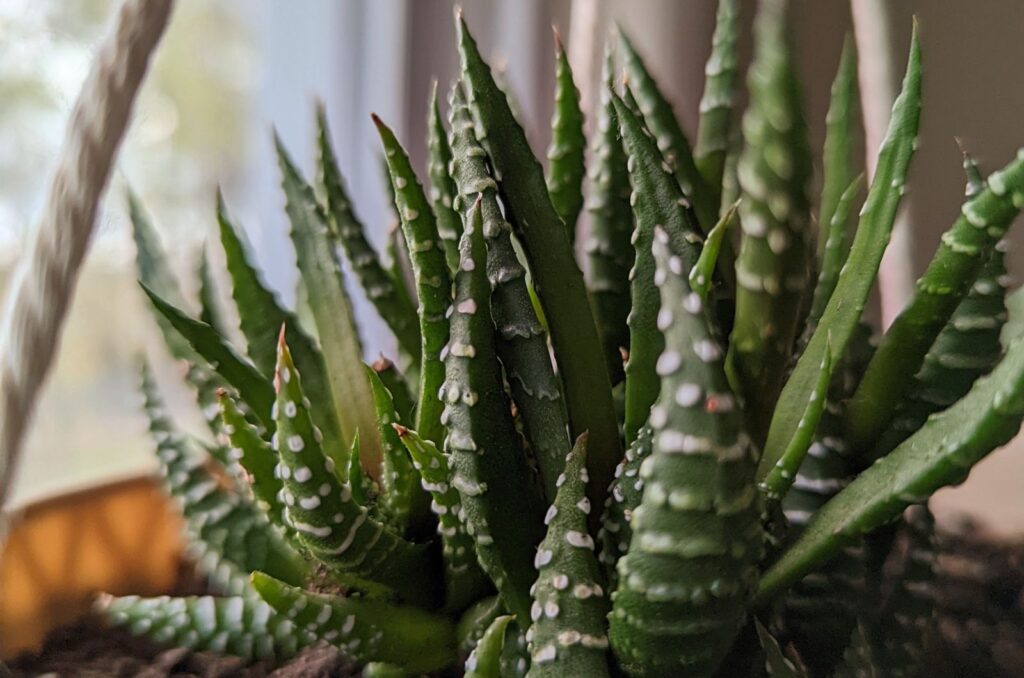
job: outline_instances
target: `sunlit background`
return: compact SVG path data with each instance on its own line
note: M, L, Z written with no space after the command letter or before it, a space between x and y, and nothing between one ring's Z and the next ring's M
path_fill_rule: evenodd
M136 109L70 315L58 361L39 408L16 483L13 504L153 468L136 390L138 356L145 351L162 365L161 382L170 389L178 382L135 284L132 245L123 203L127 185L138 193L160 231L186 289L195 290L199 256L205 246L217 269L220 264L213 240L213 196L218 185L247 234L261 270L286 303L293 303L293 257L287 236L269 135L274 125L307 171L312 169L312 113L316 99L326 102L342 166L359 212L380 245L390 220L376 137L367 115L374 110L394 127L419 166L423 166L426 100L432 76L448 86L456 65L450 0L309 0L304 2L180 0ZM1024 88L1014 70L1024 58L1024 45L1015 34L1024 23L1024 3L1002 0L951 3L940 0L891 0L892 37L881 49L892 49L901 72L913 12L920 14L926 67L922 144L911 176L912 268L920 272L930 257L939 234L956 216L963 185L954 135L959 135L990 171L1002 165L1024 141ZM468 0L462 4L486 52L507 67L507 83L518 101L536 151L545 148L553 79L551 23L561 27L587 98L606 28L614 18L626 26L675 102L687 129L693 129L714 12L712 0ZM116 6L115 0L3 0L0 4L0 291L38 209L61 141L67 114L85 74L94 46ZM794 33L806 82L813 147L820 148L828 87L850 19L846 2L794 1ZM940 503L1000 517L1006 530L1024 531L1024 465L1013 445L979 467L967 489L940 497ZM373 356L394 346L382 325L353 291ZM572 33L571 26L583 4L594 10L596 31ZM199 430L188 393L179 387L175 408ZM1022 257L1010 255L1013 273Z

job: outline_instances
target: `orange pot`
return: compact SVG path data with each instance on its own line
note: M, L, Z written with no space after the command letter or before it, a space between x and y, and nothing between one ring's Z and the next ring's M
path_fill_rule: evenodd
M134 477L33 502L14 512L10 532L0 554L0 658L8 658L21 651L38 647L45 634L53 628L70 622L88 611L97 593L156 595L169 591L176 583L182 553L180 520L155 478Z

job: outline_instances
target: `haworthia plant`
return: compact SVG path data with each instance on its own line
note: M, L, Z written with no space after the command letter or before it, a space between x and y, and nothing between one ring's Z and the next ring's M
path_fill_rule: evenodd
M977 381L965 397L940 414L931 418L913 435L877 463L863 471L845 490L824 506L801 537L768 571L762 580L758 597L763 603L777 590L829 560L844 545L896 517L905 508L944 486L961 482L971 466L997 447L1005 443L1019 430L1024 411L1024 340L1017 338L1010 346L1005 357L991 374Z
M367 373L373 394L383 447L383 455L380 479L381 492L380 507L388 519L390 525L399 533L422 533L429 522L429 499L421 484L419 473L394 427L400 420L393 397L373 368L367 367Z
M582 185L585 173L584 158L586 143L583 128L583 115L580 109L579 92L575 85L567 54L556 29L555 33L556 53L556 86L554 111L551 124L552 136L547 155L548 159L547 185L553 207L565 224L570 243L576 242L576 222L583 205Z
M270 605L252 595L217 598L210 596L179 598L168 597L142 598L135 596L115 597L104 595L97 602L96 608L115 624L126 626L135 634L145 633L157 642L198 650L204 650L235 655L246 661L261 660L271 662L284 660L292 656L300 649L317 641L317 635L296 626L293 620L276 613Z
M217 218L221 242L232 287L232 295L239 310L240 328L247 341L249 357L264 375L270 377L276 358L276 337L283 323L288 325L288 341L297 347L300 356L299 363L304 372L309 375L307 389L315 402L314 417L325 434L327 450L338 459L344 459L339 422L333 409L326 364L322 355L313 342L299 327L293 314L281 308L272 292L264 285L250 259L238 229L231 221L222 197L218 194L217 207Z
M400 667L411 673L432 671L443 667L449 662L455 646L454 626L444 618L411 606L398 606L385 601L313 594L286 584L257 571L253 577L253 583L259 593L276 611L292 620L296 627L337 645L360 661L385 661Z
M823 152L823 173L821 195L818 215L819 233L819 252L824 256L833 228L845 232L843 225L850 215L841 216L838 224L832 224L843 201L843 196L853 182L857 171L854 150L856 141L857 113L859 109L856 46L852 36L847 35L836 74L832 84L830 102L826 120L826 137Z
M1000 242L1024 198L1024 155L987 179L968 161L970 195L909 307L874 354L863 312L900 203L917 139L921 101L921 53L915 29L903 85L863 205L855 157L856 64L850 47L840 61L826 127L821 198L807 196L811 164L795 76L785 42L785 0L760 0L745 135L737 134L740 26L737 0L721 0L694 152L632 44L621 44L629 82L617 95L609 51L592 151L586 285L570 241L582 173L576 94L561 52L556 77L560 93L549 182L461 15L457 27L462 69L451 98L449 131L442 123L435 89L428 114L429 199L396 138L381 122L383 157L400 227L387 236L391 261L385 265L369 243L379 238L355 218L329 138L326 110L318 108L319 196L277 142L286 206L310 323L307 335L262 281L238 231L219 208L221 257L210 257L201 273L198 304L183 293L136 198L129 200L140 276L171 354L183 363L211 430L194 439L175 432L148 379L144 389L162 474L185 519L187 546L218 597L102 600L109 619L159 640L275 664L316 642L336 645L368 676L434 675L795 676L906 675L919 668L930 618L931 526L912 520L936 489L962 480L971 466L1016 433L1024 416L1024 338L1019 291L1007 297ZM397 338L399 362L362 363L379 350L361 342L337 250L346 252L356 282ZM902 580L881 587L881 562L903 530L913 531L911 558L889 561ZM236 314L213 301L220 261L226 262ZM745 231L739 262L729 251L731 222ZM810 214L819 215L821 252L812 256ZM247 347L233 347L235 316Z
M561 389L551 365L547 336L534 311L525 278L525 269L517 257L512 240L512 227L503 217L499 201L496 182L488 173L483 149L477 142L471 117L462 89L457 87L453 90L451 103L453 155L452 171L458 186L457 209L467 215L478 196L484 236L487 246L487 276L492 286L491 313L496 329L495 341L511 392L534 452L548 499L553 499L556 479L561 472L569 442Z
M156 454L169 494L177 500L186 523L190 549L202 568L224 592L237 594L246 591L244 576L249 570L263 569L293 583L301 582L307 571L305 564L294 549L271 527L264 512L248 500L233 495L225 489L194 449L187 444L168 419L148 366L143 366L142 385L150 431L158 445Z

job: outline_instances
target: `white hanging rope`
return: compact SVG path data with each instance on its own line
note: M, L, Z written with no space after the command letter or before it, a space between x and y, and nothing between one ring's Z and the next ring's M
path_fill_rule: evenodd
M131 108L153 52L167 24L173 0L126 0L109 35L105 38L93 60L90 71L72 110L61 154L51 182L42 213L11 283L0 326L0 509L4 503L34 405L53 358L66 311L95 222L97 206L108 181L114 157L126 129Z

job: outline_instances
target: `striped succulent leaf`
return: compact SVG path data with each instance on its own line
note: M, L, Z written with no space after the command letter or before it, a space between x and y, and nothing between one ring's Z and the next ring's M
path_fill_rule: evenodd
M379 431L383 445L383 455L380 477L381 495L379 501L379 506L389 525L399 534L421 535L433 528L429 506L429 497L422 487L420 475L394 427L400 420L391 394L375 371L367 366L367 374L374 397Z
M455 657L455 629L446 618L413 606L399 605L376 599L315 594L289 585L257 571L253 576L253 585L260 596L280 615L288 618L302 634L310 634L337 646L358 662L382 661L398 666L412 674L436 671L450 664Z
M978 380L967 395L953 406L930 418L925 425L882 459L865 470L845 489L823 507L801 536L763 576L755 603L763 604L800 577L827 562L843 548L867 533L899 516L907 506L918 503L943 486L961 482L974 464L1016 434L1024 417L1024 339L1018 338L1012 342L1003 359L989 375Z
M477 135L488 154L502 191L503 201L517 230L549 328L563 383L572 436L589 431L589 469L594 482L589 489L592 503L601 507L615 467L622 454L609 379L599 335L590 307L583 278L562 223L549 198L542 170L508 104L507 97L498 87L460 13L456 20L463 76L467 97L477 125Z
M451 303L451 279L436 221L423 189L413 170L408 157L390 129L374 114L373 119L381 138L395 196L405 242L409 251L415 280L421 336L419 398L416 415L416 429L423 437L438 445L442 441L443 429L439 418L443 405L437 394L444 380L444 370L442 350L449 340L448 314Z
M553 207L564 223L570 243L574 243L576 236L576 222L583 205L582 185L585 174L584 158L586 143L583 128L584 120L580 105L580 95L574 81L567 55L557 31L555 29L556 63L556 85L554 111L551 123L551 142L547 151L548 163L547 187Z
M375 412L371 394L361 363L361 347L353 316L352 305L345 288L335 240L328 228L326 216L316 199L312 188L301 175L279 138L275 135L275 147L285 198L285 207L291 225L290 236L296 251L298 268L304 283L327 371L328 391L313 410L315 423L325 432L325 450L342 472L348 467L347 457L355 431L360 431L362 460L373 468L381 457L381 443L375 425ZM333 428L326 428L324 422L331 423ZM335 429L341 434L336 437L332 434Z
M902 399L929 349L978 276L979 271L1024 205L1024 149L1012 162L989 177L986 188L962 205L961 213L951 228L943 235L938 249L924 274L917 282L914 294L909 303L888 329L851 402L848 417L848 425L852 442L858 446L870 446L891 420L897 403Z
M328 221L332 233L344 250L352 269L366 296L395 335L406 367L419 364L420 355L420 336L415 307L405 289L381 263L380 258L367 238L366 229L355 213L348 195L331 140L324 107L317 108L319 178L326 202Z
M201 651L210 651L234 655L247 662L257 660L275 663L293 656L302 648L316 642L318 638L313 632L299 627L296 622L274 611L272 607L255 596L251 595L216 598L211 596L145 598L137 596L116 597L104 595L97 602L96 608L115 625L126 626L133 634L144 634L159 643Z
M480 564L494 582L507 610L528 626L530 601L529 589L536 575L532 563L533 549L540 540L542 505L518 440L496 356L495 335L490 306L491 286L486 273L486 254L483 230L482 199L477 199L466 221L460 247L460 268L455 277L455 310L451 317L451 338L445 359L446 379L439 394L446 404L441 418L448 430L445 445L452 471L452 484L459 493L467 530L473 538Z
M629 200L631 193L626 156L612 99L614 88L614 54L610 47L606 51L602 74L601 103L597 118L597 130L591 148L592 163L589 175L589 193L586 207L590 217L590 233L584 247L589 263L588 286L606 355L609 373L614 386L624 378L622 354L629 348L629 331L627 319L631 307L629 273L634 261L634 253L630 240L633 229L633 218Z
M462 221L454 206L457 188L449 169L452 158L452 152L449 140L443 125L438 94L438 84L435 78L432 84L428 108L427 137L428 155L428 173L431 185L430 194L431 202L437 221L438 233L442 241L450 274L454 275L459 263L458 245L462 229Z
M654 245L658 266L657 280L663 300L658 323L665 333L666 347L657 364L663 383L661 395L651 414L655 450L640 468L645 482L642 501L634 513L629 552L618 561L619 585L611 600L610 639L620 666L630 675L663 675L673 670L696 676L712 676L746 619L746 604L758 577L757 564L762 554L763 531L754 479L757 452L743 428L743 420L725 375L723 354L702 301L689 288L683 259L669 248L669 235L659 228Z
M721 200L723 177L729 145L729 140L733 126L735 98L741 79L738 44L740 36L740 9L738 0L719 0L711 51L705 67L705 85L699 107L700 115L697 137L694 150L696 165L702 176L709 192L718 204L711 203L716 211L723 206Z
M678 121L671 104L663 94L627 35L619 28L619 39L626 70L630 79L629 88L636 97L642 117L656 140L656 146L669 167L674 173L683 192L692 203L700 226L708 230L717 220L717 207L703 177L697 169L690 144Z
M631 443L648 418L650 410L658 397L660 381L655 368L655 364L664 347L664 338L655 321L660 305L659 293L655 281L655 265L652 249L653 233L656 226L663 227L688 272L697 262L703 240L685 198L650 134L641 121L616 95L611 94L629 161L628 165L633 192L630 200L634 214L635 228L631 241L635 249L635 261L630 273L632 307L628 319L630 334L629 356L626 365L624 434L627 445Z
M491 315L496 326L495 340L498 356L505 371L512 397L533 450L548 498L553 500L556 479L561 472L569 442L560 385L552 367L546 334L533 308L525 278L525 269L517 257L513 244L510 224L504 219L498 197L497 185L488 172L485 153L476 138L470 111L461 87L455 87L451 100L451 120L453 153L452 172L459 187L455 206L468 220L468 213L479 195L484 238L487 246L487 276L492 286Z
M855 334L891 233L904 188L911 158L915 148L920 119L921 97L921 60L919 36L915 28L901 93L895 103L887 134L880 148L876 170L863 207L852 246L822 317L783 388L774 412L759 471L762 477L778 460L784 448L792 438L818 377L824 353L830 351L832 363L836 364L847 352Z
M735 372L749 406L750 426L759 442L764 441L794 343L810 270L808 181L812 170L806 128L801 107L801 95L787 38L787 0L767 0L760 4L755 26L755 52L748 78L751 102L743 117L744 148L738 162L738 173L742 190L740 217L743 233L737 262L736 318L730 341L730 366Z
M616 468L615 479L612 483L601 520L601 527L598 537L600 545L599 559L605 569L606 578L611 585L617 583L617 572L616 565L619 558L628 552L632 536L631 524L634 511L640 503L642 497L644 482L639 475L640 468L653 449L653 432L650 426L644 426L639 432L636 438L626 451L624 458Z
M586 529L591 506L585 492L588 476L585 465L586 437L581 436L567 457L557 494L546 515L547 534L537 550L535 562L539 575L532 589L531 625L527 633L531 660L528 678L571 675L600 677L609 675L608 646L605 624L609 606L604 580L595 555L595 542Z

